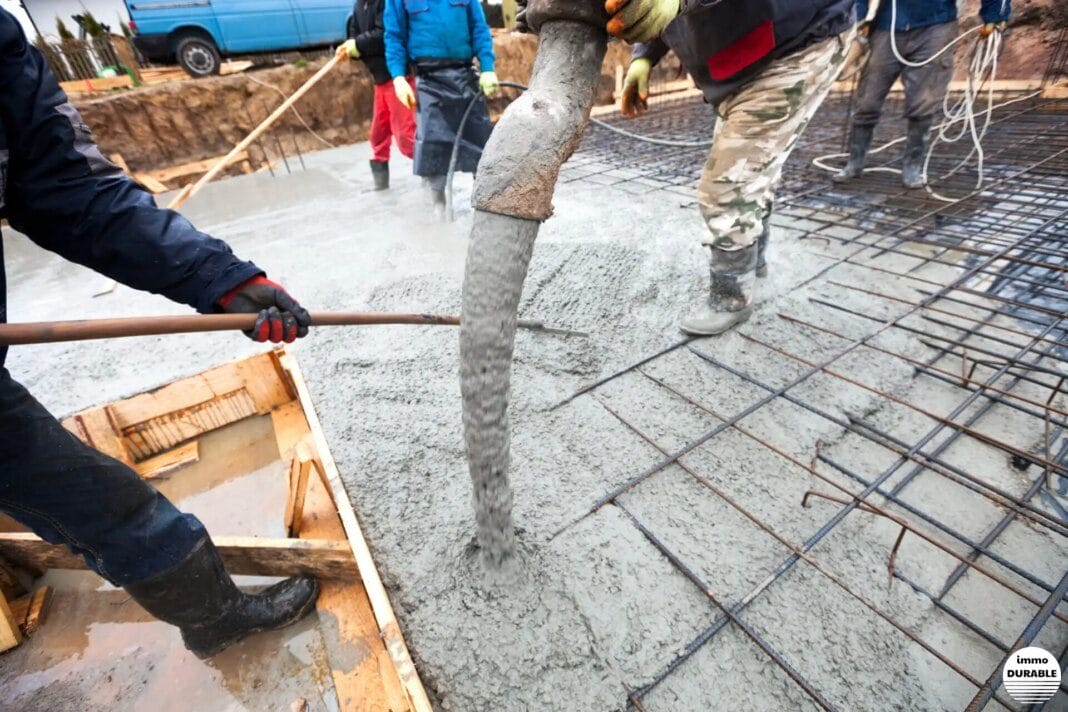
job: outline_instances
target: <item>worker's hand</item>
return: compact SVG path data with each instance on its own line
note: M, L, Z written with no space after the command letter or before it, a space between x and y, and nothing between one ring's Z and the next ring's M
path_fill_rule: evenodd
M257 276L237 286L222 297L218 302L218 306L226 313L258 313L259 315L252 330L244 332L249 338L259 342L290 343L308 334L311 319L310 314L279 285L261 276Z
M632 43L648 42L661 36L666 27L677 17L681 10L680 0L606 0L605 7L608 14L612 16L607 26L608 33Z
M1004 32L1007 26L1007 21L1002 21L997 23L986 23L979 31L979 35L984 38L988 37L996 31L1000 32Z
M350 39L336 48L336 54L339 56L346 56L352 59L359 59L361 55L354 39Z
M393 81L395 93L398 99L408 108L414 110L417 104L416 96L414 91L405 77L396 77Z
M649 80L652 67L651 60L644 58L639 58L632 61L625 78L622 99L622 113L628 118L634 118L645 113L648 107L649 87Z
M490 71L488 72L482 72L480 76L480 87L484 95L488 97L492 97L499 93L500 89L500 83L495 72Z

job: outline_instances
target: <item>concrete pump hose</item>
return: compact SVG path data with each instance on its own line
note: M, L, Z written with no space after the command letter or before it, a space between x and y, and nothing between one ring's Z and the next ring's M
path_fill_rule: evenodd
M473 488L478 544L488 568L497 568L514 557L516 544L512 516L512 491L509 483L510 431L508 416L511 371L520 296L541 222L552 214L551 200L561 166L579 144L594 100L607 42L603 25L559 20L542 24L540 44L529 91L509 106L493 133L483 154L473 195L475 211L466 264L460 346L464 433Z

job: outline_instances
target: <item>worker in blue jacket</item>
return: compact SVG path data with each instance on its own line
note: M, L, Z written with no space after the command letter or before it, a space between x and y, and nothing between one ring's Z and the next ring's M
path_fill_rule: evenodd
M203 312L259 313L250 337L260 341L291 341L308 333L309 315L282 287L266 279L259 267L236 258L227 244L198 231L178 213L157 208L151 196L103 157L76 109L70 105L40 52L29 44L14 16L0 9L0 216L38 245L132 287L158 293ZM293 578L253 596L237 590L202 524L195 517L183 513L125 464L94 450L66 430L3 366L6 349L0 349L0 510L52 543L66 545L103 577L126 591L151 614L180 628L185 645L201 658L213 655L250 633L290 624L312 609L319 588L313 578ZM0 266L0 322L6 321L4 273Z
M857 87L849 145L849 157L846 166L832 177L841 183L861 175L885 98L895 81L901 76L905 91L905 115L908 120L907 136L902 165L902 182L906 188L919 188L924 186L924 166L933 119L942 105L953 73L955 53L953 49L942 51L958 37L957 0L883 0L877 7L866 0L858 0L858 17L866 21L863 31L869 36L870 54ZM982 0L980 14L983 25L979 35L985 36L1004 30L1011 11L1010 0Z
M474 101L463 135L456 170L474 173L492 128L484 96L494 96L499 90L499 82L494 70L495 57L491 33L479 0L387 0L385 14L386 61L399 100L417 111L414 173L429 180L436 205L444 205L444 187L454 144L464 114ZM414 67L416 78L415 90L407 79L410 67ZM479 65L478 73L472 65L476 57Z

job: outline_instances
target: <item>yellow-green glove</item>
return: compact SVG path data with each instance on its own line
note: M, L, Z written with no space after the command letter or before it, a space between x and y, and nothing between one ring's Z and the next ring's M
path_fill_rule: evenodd
M644 58L637 58L631 64L625 78L622 97L622 113L629 118L634 118L643 114L648 109L649 82L652 65L651 60Z
M497 75L492 71L487 72L482 72L480 76L480 87L485 96L490 97L494 96L500 92L500 84Z
M414 91L405 77L396 77L393 81L396 96L401 102L405 106L410 109L415 109L417 104L416 96Z
M986 23L979 31L979 35L984 38L990 36L996 30L1003 33L1007 26L1007 22L1003 21L996 23Z
M338 56L345 55L352 59L360 59L360 53L358 48L354 39L349 39L337 48L336 53Z
M619 37L631 43L648 42L661 36L666 27L677 17L681 9L681 0L606 0L605 8L611 18L607 26L609 34Z

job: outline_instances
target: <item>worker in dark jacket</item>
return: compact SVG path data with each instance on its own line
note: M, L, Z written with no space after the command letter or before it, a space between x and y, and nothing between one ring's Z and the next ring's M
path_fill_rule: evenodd
M385 17L386 60L398 96L404 104L417 109L417 122L414 173L428 179L436 205L443 206L446 177L461 120L474 101L463 135L456 170L475 173L484 146L492 129L487 104L479 95L494 96L500 89L494 69L495 58L492 37L479 0L386 0ZM406 77L413 66L418 79L415 91ZM476 57L479 64L479 73L472 66Z
M866 0L858 0L858 17L867 18L870 8L875 15L862 31L869 35L870 54L857 87L849 145L848 164L832 177L837 181L847 181L860 175L863 171L875 128L880 116L884 100L899 75L905 88L905 115L908 120L907 136L902 165L902 182L906 188L921 188L924 184L924 166L934 117L942 106L954 68L955 50L946 48L958 37L957 0L883 0L877 9ZM988 35L1004 28L1011 11L1010 0L982 0L980 15L984 24L979 34Z
M631 117L646 111L650 71L672 48L709 102L716 105L718 118L712 148L699 184L697 201L708 231L702 241L710 250L710 298L681 319L681 330L692 335L717 335L750 318L753 277L766 274L765 258L772 201L787 158L833 84L845 60L855 32L854 0L722 0L713 3L681 0L608 0L609 32L637 44L624 86L623 112Z
M389 188L389 163L391 144L394 138L402 154L412 159L414 155L415 118L411 108L400 101L393 87L392 78L386 63L383 14L386 0L356 0L348 33L349 40L342 46L349 57L362 60L370 71L375 85L374 94L373 117L369 135L373 156L370 164L376 190L384 190Z
M42 247L138 289L150 290L205 312L239 312L260 314L250 336L260 341L290 341L307 333L310 316L283 288L267 280L257 266L237 259L226 244L197 231L179 214L157 208L151 197L100 154L78 112L70 105L40 52L28 44L15 17L0 9L0 217ZM67 545L103 577L124 589L151 614L180 628L187 648L202 657L210 657L249 633L289 625L311 609L319 590L313 578L290 579L254 596L238 591L200 521L180 511L125 464L97 452L72 435L2 366L7 349L0 349L0 509L51 543ZM6 321L3 272L0 268L0 321Z

